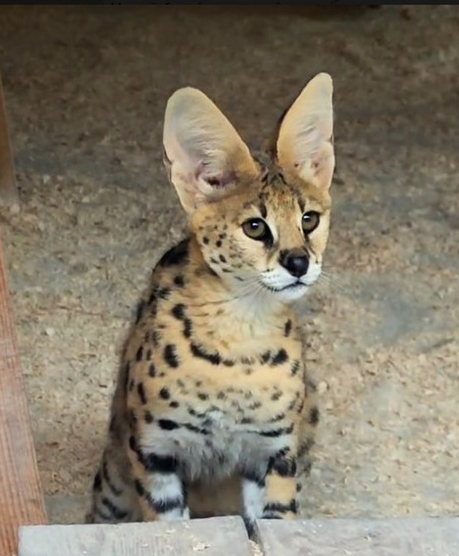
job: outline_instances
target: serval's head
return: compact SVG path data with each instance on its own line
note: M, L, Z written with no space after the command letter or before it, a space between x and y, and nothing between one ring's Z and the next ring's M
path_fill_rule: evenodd
M189 217L189 226L209 267L239 296L261 295L287 302L300 298L319 277L329 229L330 207L329 189L334 169L332 90L332 80L328 74L321 73L309 82L281 119L274 140L266 153L260 156L254 156L231 124L210 99L197 89L187 87L176 91L169 99L166 110L164 128L164 157L169 176Z

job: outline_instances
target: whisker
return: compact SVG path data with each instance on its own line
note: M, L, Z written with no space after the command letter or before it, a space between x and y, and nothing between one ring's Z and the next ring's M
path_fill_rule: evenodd
M349 294L349 289L338 279L334 276L322 271L322 272L319 278L318 282L325 282L337 290L341 293L345 295Z

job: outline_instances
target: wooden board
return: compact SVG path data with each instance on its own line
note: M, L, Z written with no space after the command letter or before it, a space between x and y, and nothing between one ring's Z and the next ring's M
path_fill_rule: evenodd
M242 519L238 517L199 519L188 521L137 523L115 525L59 525L26 527L20 528L19 556L192 556L251 556L249 541Z
M44 507L30 426L27 402L24 391L17 350L16 338L9 310L8 290L3 260L3 253L0 240L0 556L10 556L16 553L17 529L20 524L41 524L46 522Z
M257 523L258 539L264 556L417 556L452 556L459 555L459 518L400 518L379 520L340 519L292 521L262 520Z
M0 75L0 203L8 205L19 205L19 198L16 183L12 148L9 137L6 110L4 99L1 77Z

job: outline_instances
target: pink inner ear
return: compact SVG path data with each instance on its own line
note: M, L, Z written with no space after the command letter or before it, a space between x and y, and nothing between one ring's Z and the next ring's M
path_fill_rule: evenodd
M222 175L206 175L205 171L206 171L205 163L202 160L198 165L195 172L195 178L197 181L201 179L205 182L212 187L217 189L225 187L225 182Z
M205 179L207 183L213 187L219 188L224 186L222 183L220 178L218 177L206 177Z
M223 189L235 181L236 177L235 173L230 171L225 173L219 174L206 174L205 167L204 163L201 163L198 169L195 174L197 180L201 179L207 183L210 187L217 189Z

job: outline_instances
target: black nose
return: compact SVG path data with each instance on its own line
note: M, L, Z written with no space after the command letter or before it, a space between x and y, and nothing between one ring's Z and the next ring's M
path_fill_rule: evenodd
M307 273L309 263L309 257L302 251L300 252L292 250L281 254L280 260L280 264L292 275L296 277L300 277Z

